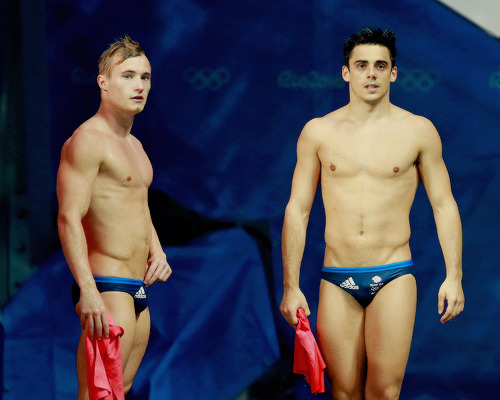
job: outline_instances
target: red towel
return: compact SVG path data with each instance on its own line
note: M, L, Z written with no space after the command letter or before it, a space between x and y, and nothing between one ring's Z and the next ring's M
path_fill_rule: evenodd
M319 349L304 310L300 307L297 311L298 324L296 329L294 351L294 359L293 372L304 375L308 384L311 386L311 393L322 393L325 391L324 380L324 370L326 366Z
M86 351L87 381L90 400L124 400L123 375L121 357L121 349L120 338L124 332L123 328L115 324L111 316L108 313L109 329L109 338L102 337L101 340L91 339L88 333L86 339Z

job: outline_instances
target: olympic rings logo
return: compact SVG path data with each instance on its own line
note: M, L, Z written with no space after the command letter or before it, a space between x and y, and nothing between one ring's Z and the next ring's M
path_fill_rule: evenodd
M436 84L440 81L441 77L440 72L436 69L430 69L426 70L417 68L410 70L399 68L398 71L398 75L397 79L395 83L400 85L403 89L408 92L412 92L417 90L423 92L428 92L432 90Z
M228 83L231 77L229 72L226 68L220 67L216 69L205 67L201 68L189 67L184 70L183 77L194 89L199 91L206 89L214 91L220 89L224 85Z
M500 89L500 71L494 71L490 76L489 81L489 85L491 89Z
M320 89L327 88L342 89L346 83L341 77L340 73L334 76L330 75L322 75L316 70L311 71L305 75L300 76L297 74L289 70L283 70L278 77L278 87L288 89Z

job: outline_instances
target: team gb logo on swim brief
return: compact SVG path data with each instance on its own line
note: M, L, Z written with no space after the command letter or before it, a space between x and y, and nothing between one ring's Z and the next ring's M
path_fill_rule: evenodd
M371 293L373 294L375 293L383 286L382 279L380 276L377 275L371 278L374 283L370 284L371 289Z

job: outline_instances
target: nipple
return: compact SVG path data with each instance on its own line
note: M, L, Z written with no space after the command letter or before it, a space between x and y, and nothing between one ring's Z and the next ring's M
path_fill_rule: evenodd
M330 167L331 171L335 171L336 170L336 166L332 163L331 162Z
M128 176L127 178L127 182L128 180L129 182L132 180L131 176Z
M398 173L399 171L399 167L394 167L393 170L394 173Z

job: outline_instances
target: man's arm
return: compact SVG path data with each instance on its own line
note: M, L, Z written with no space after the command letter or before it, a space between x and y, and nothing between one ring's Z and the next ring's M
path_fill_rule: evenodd
M105 337L109 337L109 326L103 301L96 287L89 263L85 233L81 222L89 208L93 187L101 162L100 143L94 133L81 131L76 133L63 146L57 180L57 195L59 204L58 223L59 235L66 260L76 282L80 289L80 300L77 307L82 329L87 328L91 337L101 338L103 331Z
M442 315L441 322L446 323L458 315L463 311L465 301L462 286L462 227L458 207L452 193L449 175L442 157L442 145L438 133L430 121L423 119L422 123L424 127L422 131L424 141L419 157L419 167L422 181L426 190L433 212L439 240L442 250L446 267L446 278L440 288L438 295L438 313ZM447 305L445 311L445 300Z
M172 272L172 270L166 259L166 255L164 252L153 224L151 224L152 230L152 234L147 268L144 280L147 286L151 286L154 282L159 281L164 282L168 279Z
M299 287L300 270L306 239L306 234L310 212L314 199L320 175L320 162L317 154L318 146L314 137L314 126L317 122L311 121L304 127L297 144L297 162L292 181L291 196L286 207L282 233L282 252L284 292L280 307L280 311L289 324L295 328L298 322L296 315L298 308L303 308L309 317L310 311L306 299Z

